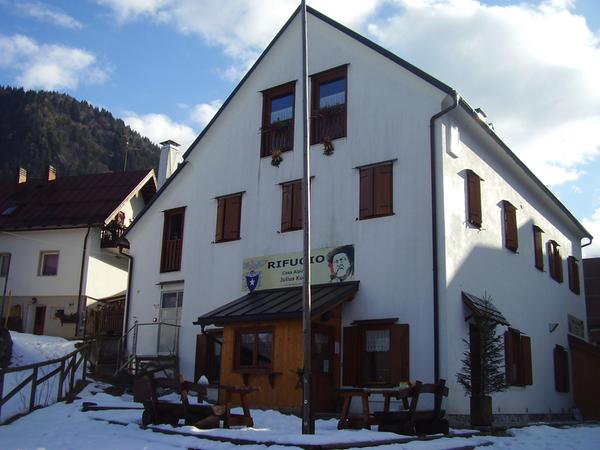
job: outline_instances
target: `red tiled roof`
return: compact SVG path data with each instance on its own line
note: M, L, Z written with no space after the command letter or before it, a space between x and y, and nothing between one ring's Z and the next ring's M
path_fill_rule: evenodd
M103 224L110 215L143 180L149 174L149 170L115 173L108 173L78 176L58 177L55 181L29 180L23 184L0 182L0 229L33 229ZM151 180L141 189L146 202L156 191L155 184ZM2 213L13 207L17 207L12 213L4 215Z

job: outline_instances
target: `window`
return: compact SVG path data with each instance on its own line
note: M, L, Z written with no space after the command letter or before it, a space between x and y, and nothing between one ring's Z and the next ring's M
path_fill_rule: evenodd
M181 270L182 248L185 212L185 208L178 208L170 210L164 212L163 236L161 258L161 272L170 272Z
M242 193L241 193L231 195L217 198L218 203L217 210L217 218L215 242L225 242L240 239L240 230L241 208Z
M272 367L273 343L273 332L266 330L261 330L257 331L238 331L236 334L235 368L242 371L247 370L262 370L269 371Z
M467 188L467 193L468 223L469 223L477 228L481 228L482 222L481 192L480 183L481 181L480 177L471 170L467 170L466 174Z
M563 283L563 276L562 261L559 250L559 244L553 240L549 240L547 244L547 248L549 264L549 268L550 276L559 283Z
M0 254L0 277L5 277L8 275L10 260L10 256L9 252L4 254Z
M544 269L543 257L542 240L542 236L543 230L540 228L534 225L533 228L534 250L535 267L541 271L545 270Z
M293 149L294 127L294 113L295 83L289 83L263 92L263 112L261 132L261 157L270 156L273 150L289 151Z
M516 216L516 208L512 204L507 201L503 201L503 206L505 241L505 247L513 252L517 252L518 246L518 230Z
M392 162L386 162L386 163L370 166L360 168L360 195L359 218L364 219L389 215L393 214L393 187Z
M40 253L40 261L38 274L41 276L56 276L58 271L59 252L55 251L45 251Z
M347 386L393 386L409 379L409 324L395 324L396 319L383 319L371 321L356 321L356 325L344 328L343 345L343 384Z
M2 211L1 215L4 216L9 216L13 214L17 208L16 204L11 206L9 206Z
M299 230L303 228L303 196L302 181L295 181L293 182L282 184L282 206L281 229L282 232L295 230Z
M570 385L569 378L569 372L568 353L565 348L559 345L556 345L554 351L554 361L555 383L555 390L558 392L569 392Z
M347 121L347 66L343 66L329 71L316 74L311 77L312 92L311 99L311 127L310 140L311 144L316 144L328 140L345 137L347 133L346 127Z
M573 292L578 295L580 294L580 286L579 273L578 262L576 258L570 255L567 259L568 265L569 289Z
M505 333L505 357L506 383L510 385L517 385L519 386L532 385L532 371L531 348L531 341L530 337L523 335L520 331L510 328Z

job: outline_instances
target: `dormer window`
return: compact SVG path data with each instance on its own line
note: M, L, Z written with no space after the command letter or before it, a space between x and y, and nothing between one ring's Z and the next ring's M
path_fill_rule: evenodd
M263 114L261 131L262 135L261 142L261 157L265 157L270 156L273 150L288 151L293 149L295 82L287 84L270 89L263 92Z
M311 110L311 144L316 144L325 141L345 137L347 133L347 66L344 66L314 75L311 78L312 87Z

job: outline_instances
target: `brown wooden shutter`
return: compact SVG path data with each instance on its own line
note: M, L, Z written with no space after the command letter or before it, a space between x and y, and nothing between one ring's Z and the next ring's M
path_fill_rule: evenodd
M234 240L239 239L240 235L241 202L241 195L238 195L226 198L224 231L224 240Z
M357 386L360 384L359 373L359 359L360 355L359 344L359 328L355 326L343 328L343 385L348 386Z
M199 378L203 375L208 376L209 368L207 365L208 357L207 359L208 345L208 341L207 336L203 334L197 335L196 346L195 368L194 375L194 382L197 382ZM212 382L214 380L208 380Z
M569 286L570 290L578 295L580 294L580 288L579 275L578 264L577 259L570 255L567 260L568 262L568 268Z
M556 345L554 351L554 361L555 383L555 390L558 392L569 392L570 385L569 381L569 377L568 354L562 346Z
M218 242L222 241L224 238L224 232L225 210L225 198L218 198L217 212L216 231L215 241Z
M291 229L292 223L292 184L283 184L282 187L282 206L281 227L281 231L287 231Z
M541 234L544 232L540 228L534 225L533 227L534 249L534 255L535 267L540 270L544 269L543 257L542 242L542 238Z
M560 254L559 247L558 249L558 244L554 242L554 254L553 252L554 265L555 279L560 282L563 282L563 275L562 260Z
M514 334L510 331L506 331L504 334L505 346L505 365L506 383L510 385L515 385L518 381L518 375L515 367L514 360L515 342L514 338Z
M375 216L388 215L393 213L393 168L391 163L373 167L373 178L374 176L373 187L374 192L373 195L373 213Z
M480 176L469 170L467 173L467 184L468 206L468 222L479 228L482 224L481 196L480 183Z
M292 205L293 203L292 218L292 222L291 224L294 229L302 229L303 225L303 197L302 182L297 182L293 184L292 194L293 198Z
M505 235L505 247L511 251L516 252L518 248L518 231L516 217L516 208L511 204L507 201L504 201L504 213Z
M373 216L373 168L373 167L360 169L360 204L359 215L360 219L368 218Z
M520 363L520 384L527 385L533 385L532 374L532 364L531 345L531 341L530 337L522 335L520 341L521 348L520 354L521 358Z
M409 381L410 373L409 363L410 359L409 326L408 324L395 324L391 326L390 339L390 360L391 384L397 385L402 381Z

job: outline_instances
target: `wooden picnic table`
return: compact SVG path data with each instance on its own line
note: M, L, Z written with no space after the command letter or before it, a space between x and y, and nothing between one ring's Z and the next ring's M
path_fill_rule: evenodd
M378 394L384 396L384 412L389 412L390 404L392 399L402 400L404 409L409 409L408 399L412 394L410 382L406 388L382 388L378 389L364 388L346 388L338 389L338 393L344 400L341 417L338 423L337 429L358 428L363 428L370 429L371 425L378 424L376 417L369 411L369 396ZM349 413L351 402L353 398L361 398L362 410L361 414L353 416Z

